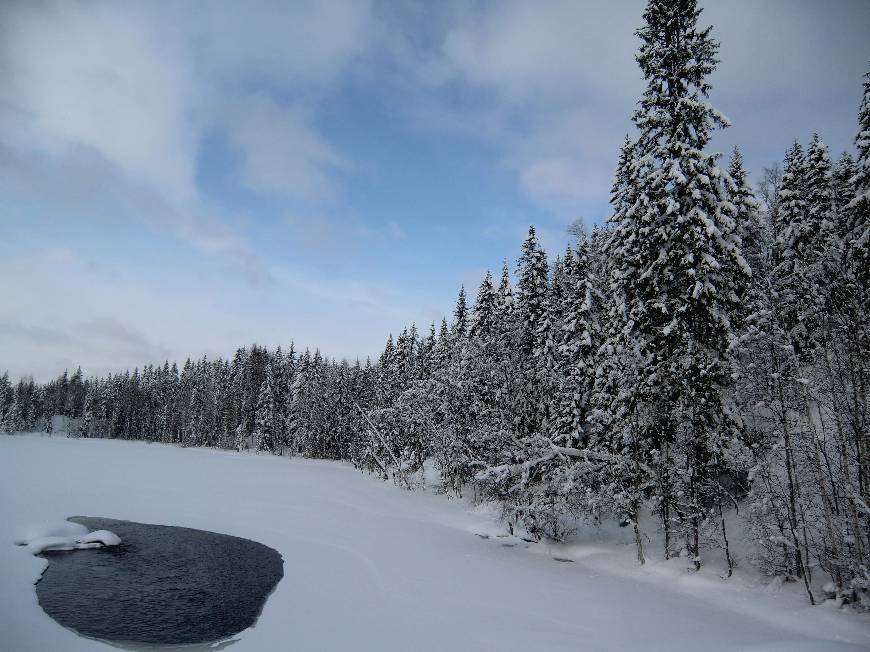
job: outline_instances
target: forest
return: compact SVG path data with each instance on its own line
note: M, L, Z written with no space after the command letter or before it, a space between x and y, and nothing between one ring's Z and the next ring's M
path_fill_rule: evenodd
M103 377L88 377L79 369L44 384L0 377L0 431L50 431L54 415L69 417L71 436L116 438L341 460L410 489L421 483L424 464L432 463L449 494L499 504L509 528L535 539L563 540L579 527L611 520L633 530L638 563L653 555L685 558L695 571L717 554L733 569L735 536L750 539L753 564L766 574L801 584L813 604L828 599L870 609L870 78L865 75L854 150L834 162L820 134L792 143L781 162L760 171L753 183L737 148L725 159L708 149L713 132L729 123L708 101L719 47L695 2L650 1L644 13L636 58L647 87L630 115L635 127L618 152L609 215L588 229L575 224L573 246L549 258L531 226L515 266L487 273L472 300L461 287L451 319L389 335L377 360L334 360L314 349L240 347L232 357L166 362ZM660 531L662 544L652 549L643 528Z

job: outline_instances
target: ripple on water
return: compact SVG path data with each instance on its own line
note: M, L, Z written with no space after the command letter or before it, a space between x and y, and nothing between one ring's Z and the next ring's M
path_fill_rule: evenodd
M123 544L110 548L43 553L50 563L36 586L39 604L57 622L85 636L114 642L164 644L191 644L222 640L253 625L271 592L283 576L283 560L278 552L262 544L245 539L201 530L93 517L76 517L69 519L92 529L107 529L119 535Z

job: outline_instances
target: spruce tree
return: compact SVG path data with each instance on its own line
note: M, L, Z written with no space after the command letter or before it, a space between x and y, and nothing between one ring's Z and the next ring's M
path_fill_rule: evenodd
M422 341L420 349L420 379L425 380L431 378L434 369L435 353L437 342L436 330L434 320L430 325L429 333L426 338Z
M449 329L446 318L442 318L439 330L439 333L433 356L433 371L444 369L448 364L453 348Z
M546 254L540 246L534 226L530 226L518 263L518 280L515 301L516 316L520 351L523 357L522 370L524 381L518 400L516 418L518 433L523 434L541 433L546 424L551 396L546 393L547 387L544 381L547 374L545 354L551 341L551 325L549 309L549 271Z
M92 383L87 383L85 393L83 412L78 433L79 437L90 437L92 432L93 422L93 413L94 395Z
M467 335L469 318L466 293L464 286L461 285L454 311L454 318L451 333L455 342L458 343Z
M824 238L833 229L832 214L834 205L833 188L833 168L827 145L822 140L817 132L813 137L807 153L807 169L806 184L809 224L811 231L822 234L821 245L827 244Z
M513 296L513 292L507 259L503 263L501 278L497 292L498 302L497 300L498 312L501 318L505 320L509 318L514 305Z
M769 236L764 225L759 218L757 202L747 180L747 173L745 169L742 154L736 146L733 150L728 172L729 181L727 187L728 197L734 208L735 231L739 235L744 258L753 274L763 266L763 259L765 255L766 244L769 240Z
M870 280L870 70L864 76L863 95L858 118L858 131L855 138L857 157L855 164L855 173L850 182L854 195L847 207L849 228L846 264L852 283L852 306L850 348L853 360L849 366L854 370L851 376L852 396L850 413L853 447L857 451L859 492L864 505L870 505L870 361ZM867 568L870 564L870 534L867 538L868 562L864 567L864 596L868 594ZM865 532L870 532L870 513L864 508L863 524Z
M14 402L14 391L8 377L8 372L4 372L0 379L0 432L5 432L9 433L13 430L12 425L12 418Z
M496 305L497 299L493 285L491 272L487 270L485 277L479 288L472 315L469 333L472 337L480 337L485 339L490 337L495 333Z
M836 234L842 249L840 254L845 258L851 245L851 236L852 226L849 205L855 194L853 183L856 172L855 162L852 155L844 151L833 172L833 198Z
M822 334L822 323L825 318L824 283L835 246L835 234L833 222L832 169L826 146L816 134L806 156L799 143L795 142L786 155L780 196L779 225L780 235L777 242L775 281L782 296L786 323L790 331L793 346L800 361L808 361Z
M849 209L852 213L852 227L849 239L851 252L851 265L857 272L861 288L865 290L870 288L870 70L865 75L863 86L863 96L859 111L859 125L855 140L855 145L858 153L855 165L855 174L852 180L855 195L849 204Z
M577 252L565 258L568 267L566 275L569 282L561 318L558 344L562 370L557 397L557 418L553 429L561 438L562 446L576 447L581 444L586 431L597 365L597 350L600 344L600 333L597 314L603 301L592 269L589 239L584 235L578 239Z
M619 172L631 181L616 180L613 251L618 269L616 278L617 306L622 325L622 346L632 353L626 381L637 385L620 393L629 413L621 429L636 470L650 462L659 470L659 510L667 533L674 512L685 536L685 546L696 567L700 567L700 533L709 500L710 486L726 468L730 449L737 444L738 425L728 395L732 372L730 360L734 334L732 323L749 270L741 254L734 209L726 194L727 175L717 166L717 156L704 151L714 128L727 126L727 120L706 101L710 88L707 78L716 69L718 45L710 36L710 28L699 29L697 25L701 11L694 0L650 0L644 14L644 26L637 31L642 43L636 57L648 85L632 117L639 133L630 153L626 152ZM645 480L641 478L629 483L635 487L633 512Z
M254 439L255 447L258 452L268 452L273 453L277 452L277 446L280 434L280 427L278 419L276 400L276 385L273 367L270 363L266 368L266 375L258 393L256 419L255 417Z

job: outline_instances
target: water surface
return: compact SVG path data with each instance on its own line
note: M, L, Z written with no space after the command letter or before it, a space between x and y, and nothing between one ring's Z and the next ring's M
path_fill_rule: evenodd
M283 561L278 551L251 540L201 530L93 517L75 517L70 519L93 530L106 529L119 534L122 545L107 548L43 553L49 564L36 586L39 604L57 622L85 636L118 643L189 644L222 640L253 625L271 592L283 576Z

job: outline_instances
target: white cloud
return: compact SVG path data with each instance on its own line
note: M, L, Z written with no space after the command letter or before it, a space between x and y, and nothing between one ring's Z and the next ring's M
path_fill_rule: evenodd
M256 81L284 89L295 90L301 85L320 89L336 81L357 58L366 55L379 33L379 26L374 17L371 0L338 1L334 0L303 0L292 2L277 0L263 0L241 3L230 0L209 3L207 10L198 4L182 3L177 18L190 34L196 56L208 74L226 85L235 86Z
M485 7L483 11L467 16L446 33L443 45L443 65L454 76L467 82L492 87L507 101L544 104L566 98L592 98L606 89L609 96L622 96L626 91L625 86L638 76L633 61L633 31L642 7L640 2L599 5L568 0L551 0L547 2L513 0Z
M262 260L244 231L245 219L213 201L197 184L198 159L205 137L221 133L238 154L239 182L256 192L304 203L332 202L341 195L341 175L354 167L321 133L314 118L319 101L371 46L378 34L369 1L351 2L299 2L213 3L207 11L190 4L96 2L72 5L60 2L0 3L0 190L46 211L76 216L89 222L146 224L157 237L175 238L227 262L256 283L269 279L268 263Z
M69 247L57 247L37 266L2 260L0 321L8 337L0 337L0 360L30 365L50 357L56 370L76 346L85 351L90 344L76 339L79 328L97 334L125 356L104 364L133 365L175 343L170 355L226 350L255 334L272 345L292 336L339 354L370 351L371 339L396 328L441 299L403 295L361 265L354 278L329 278L304 267L282 267L262 258L248 220L205 196L197 183L202 142L215 134L235 149L241 183L299 216L287 220L302 247L358 252L377 242L408 240L406 224L389 220L394 214L360 216L341 203L344 179L362 165L325 135L317 112L352 81L366 92L384 90L389 109L414 113L416 128L470 140L512 175L519 190L553 219L537 229L551 254L565 246L564 223L598 205L606 199L619 145L643 84L633 58L643 2L607 3L560 0L398 5L390 2L306 0L299 2L124 3L0 2L0 195L26 198L0 218L1 226L26 224L28 210L89 221L85 237L99 239L105 224L146 223L155 235L181 240L194 248L170 263L179 267L178 279L161 286L91 272ZM713 101L736 122L723 138L723 149L735 142L751 147L750 165L778 158L790 139L818 129L839 149L852 136L860 79L870 52L865 33L869 6L864 0L801 4L711 1L701 20L715 23L714 36L722 41L722 65L716 74ZM527 206L520 202L490 230L509 254L525 234ZM237 282L239 265L249 279L270 281L247 286L228 317L225 282ZM212 265L189 270L198 251L213 254ZM312 299L303 312L285 307L302 294ZM37 341L53 332L54 350ZM844 93L854 95L854 105L841 106ZM220 274L228 260L235 274ZM145 334L125 338L123 328Z
M81 5L16 3L0 13L0 36L3 66L0 76L0 96L7 107L0 114L0 128L7 139L18 139L20 134L10 132L24 122L30 126L26 139L55 154L79 147L92 149L129 178L156 188L170 196L186 200L194 197L193 177L198 130L188 117L192 99L189 90L194 84L184 58L175 55L171 44L163 43L150 18L135 7L111 4L91 5L86 12Z
M542 2L511 0L494 5L485 4L452 13L436 47L414 64L424 89L434 89L424 94L415 122L418 128L441 130L483 141L497 151L501 164L514 175L518 186L533 203L551 213L560 222L571 221L591 200L599 203L602 195L606 196L616 152L628 124L628 112L642 85L634 58L636 40L633 34L644 5L640 1L607 5L561 0Z
M265 346L287 345L292 338L298 348L319 347L325 355L350 358L376 353L389 331L401 328L419 314L429 314L430 301L426 291L408 295L388 281L334 273L326 277L305 266L286 263L268 269L274 282L251 287L237 278L221 276L215 284L216 267L206 259L194 261L167 256L161 262L161 274L145 277L134 271L149 263L150 252L131 252L122 266L114 267L82 256L62 247L37 247L0 258L0 368L14 378L30 373L42 382L80 364L89 375L115 372L149 363L217 355L229 356L238 346L254 341Z
M281 106L263 93L240 99L227 116L225 126L231 143L241 154L241 179L248 187L260 192L281 194L290 198L309 200L334 199L339 191L334 176L335 171L349 168L349 163L315 129L311 112L299 105Z
M85 260L68 248L56 247L40 251L25 250L0 262L0 292L6 299L0 307L0 360L13 378L32 373L40 382L52 378L66 368L72 369L81 363L90 374L117 371L164 359L177 351L161 343L162 337L167 334L159 324L178 324L179 320L167 306L172 302L149 291L147 285L129 279L122 273ZM179 327L179 334L184 337L184 329Z
M583 197L578 180L584 175L580 165L568 159L562 158L551 158L534 161L522 172L521 178L522 186L529 195L541 201L546 202L563 198L578 199Z
M324 253L334 254L340 252L346 254L350 252L361 253L370 253L374 247L388 243L402 241L408 236L399 221L391 220L381 224L371 221L362 222L353 212L341 210L333 214L326 212L290 213L285 216L284 221L291 231L294 239L309 249Z
M564 218L586 207L586 199L606 200L621 138L631 128L628 118L644 86L634 56L638 43L633 31L642 24L643 1L601 4L571 0L507 0L496 4L483 4L452 13L437 48L414 65L424 86L440 90L426 96L416 123L481 139L501 153L503 163L513 171L521 188L534 203ZM714 24L713 37L720 41L722 62L713 77L713 103L731 117L736 127L718 135L714 145L727 150L736 142L749 152L751 165L757 166L779 158L791 139L820 130L838 148L849 145L854 127L854 106L832 105L833 98L852 96L857 107L861 77L870 54L866 30L870 6L861 0L846 0L831 4L744 1L724 3L702 2L701 24Z
M104 175L104 186L123 178L129 206L140 201L142 195L154 194L175 213L196 213L202 218L213 210L196 184L197 158L205 136L223 130L241 154L242 180L252 189L304 201L334 198L341 187L337 173L348 168L346 159L316 128L313 108L339 77L366 53L377 35L368 1L292 3L271 2L210 4L208 11L186 4L94 2L85 5L9 3L0 8L0 143L19 159L30 156L53 172L61 162L73 173L84 163L93 175ZM280 102L252 89L265 85L283 96ZM189 226L169 231L182 236L196 229ZM44 184L44 175L34 168L33 174ZM212 214L208 219L214 225L222 220ZM206 248L224 249L205 240ZM105 167L95 164L96 157L105 160Z

